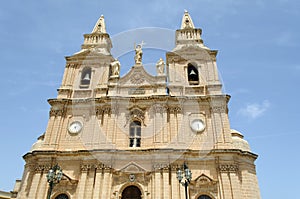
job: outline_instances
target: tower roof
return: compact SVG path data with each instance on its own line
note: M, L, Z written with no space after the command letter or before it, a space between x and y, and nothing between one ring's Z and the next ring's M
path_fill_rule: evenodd
M203 43L203 41L201 37L202 31L200 28L197 28L195 27L191 17L187 10L185 10L183 15L180 29L177 30L175 40L176 46L174 50L178 50L184 47L190 46L190 45L204 49L208 49Z
M85 34L84 37L84 42L82 46L82 50L92 49L97 51L98 52L106 55L110 55L110 51L112 47L112 45L109 34L106 31L106 27L103 14L102 14L96 23L91 33L89 34Z
M92 33L106 33L106 27L104 17L105 16L101 15L94 27Z
M187 10L185 10L184 12L183 19L182 17L181 29L195 29L195 27L193 23L192 19Z

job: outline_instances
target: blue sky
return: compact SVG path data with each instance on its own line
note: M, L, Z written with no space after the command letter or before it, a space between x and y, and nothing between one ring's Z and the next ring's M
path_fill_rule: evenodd
M221 0L217 1L205 0L169 0L138 1L130 0L110 1L88 0L46 0L42 1L28 0L11 0L0 3L0 59L1 73L0 84L1 90L0 107L1 113L0 138L0 155L2 162L0 169L0 190L12 190L15 180L22 177L24 161L22 157L36 140L45 130L48 122L49 108L47 99L56 97L56 89L60 86L65 64L64 57L79 51L83 40L83 34L91 32L95 23L102 13L105 17L107 30L111 37L125 31L146 27L157 27L175 30L179 28L184 9L188 10L196 27L202 28L204 42L209 48L219 50L217 62L224 85L224 91L232 96L229 104L231 128L241 131L249 142L253 152L260 154L256 164L262 198L294 198L300 188L299 178L300 158L299 154L300 148L299 106L300 64L299 60L300 44L300 2L296 0ZM129 69L124 66L122 73Z

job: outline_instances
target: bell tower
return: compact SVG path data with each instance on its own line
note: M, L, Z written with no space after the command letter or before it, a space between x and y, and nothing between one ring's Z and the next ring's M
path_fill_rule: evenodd
M26 198L35 199L46 198L48 192L47 173L55 165L62 169L62 179L53 187L53 193L49 195L51 199L113 199L134 198L157 199L183 199L187 193L191 199L260 199L259 189L256 174L255 161L258 156L251 151L249 145L240 132L231 129L228 116L228 103L231 97L222 91L222 85L219 79L216 61L217 52L205 46L201 37L202 30L195 27L190 15L186 10L182 17L180 29L175 32L175 48L166 54L165 59L161 58L152 67L157 70L155 75L148 74L143 65L143 43L134 46L135 55L132 59L136 62L124 76L120 76L121 63L111 55L112 44L103 16L99 18L91 33L84 35L84 41L79 52L67 57L63 79L56 98L48 100L50 107L48 124L46 131L23 157L26 163L17 198L22 199ZM183 187L177 180L184 180L189 183L189 187ZM186 172L185 179L182 175L181 168Z
M106 27L103 14L98 20L94 27L92 33L84 35L84 42L82 46L80 51L71 56L66 56L66 65L64 74L61 86L58 90L58 99L85 98L89 98L95 96L102 96L106 94L111 62L115 61L111 54L112 43L109 35L106 31Z
M167 53L167 65L170 93L170 95L178 96L199 95L221 94L221 84L219 80L216 60L217 50L211 50L203 44L203 40L201 39L202 29L195 28L191 17L187 11L185 11L182 20L180 29L176 30L175 42L176 46L171 52Z

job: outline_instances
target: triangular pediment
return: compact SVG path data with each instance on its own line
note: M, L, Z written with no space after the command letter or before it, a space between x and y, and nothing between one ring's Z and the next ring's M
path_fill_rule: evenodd
M67 56L66 59L69 60L74 60L78 61L78 59L83 60L83 62L87 60L84 59L93 60L97 60L106 59L108 56L112 62L114 60L110 54L108 54L102 50L100 49L83 49L79 51L70 56Z
M130 173L136 173L145 172L146 170L142 167L136 163L134 162L130 162L122 168L121 167L120 171Z
M198 185L209 185L214 184L217 182L211 179L211 178L204 174L201 174L201 175L197 177L194 181L195 184Z

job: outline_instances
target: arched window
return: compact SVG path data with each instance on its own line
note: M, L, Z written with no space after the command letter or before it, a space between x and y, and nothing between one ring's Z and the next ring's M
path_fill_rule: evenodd
M212 199L212 198L206 195L201 195L201 196L197 198L199 199Z
M64 194L59 194L59 195L54 198L56 199L69 199L68 195Z
M129 147L140 147L141 145L141 122L139 121L132 121L130 124L129 142Z
M84 68L82 71L81 76L81 80L80 85L83 86L88 86L90 84L91 76L91 68L87 67L89 68Z
M199 83L199 73L197 69L194 65L190 64L188 64L188 69L187 67L188 72L187 70L188 74L187 73L188 77L188 81L190 85L198 85Z

